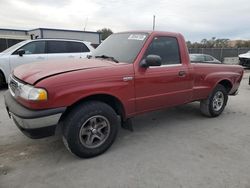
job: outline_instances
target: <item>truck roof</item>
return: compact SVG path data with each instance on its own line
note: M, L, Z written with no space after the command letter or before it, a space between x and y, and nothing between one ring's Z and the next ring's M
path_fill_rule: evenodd
M116 33L145 33L149 34L162 35L179 36L180 34L182 37L181 33L174 32L162 31L145 30L131 30L133 31L118 32Z

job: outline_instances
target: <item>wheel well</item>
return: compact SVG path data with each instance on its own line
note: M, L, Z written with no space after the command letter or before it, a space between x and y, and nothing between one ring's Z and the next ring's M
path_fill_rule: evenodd
M0 76L2 76L4 83L5 85L7 83L6 80L5 76L2 70L0 68Z
M223 80L218 83L219 84L223 85L226 89L227 93L229 93L232 88L232 83L230 81L226 80Z
M67 109L64 114L66 115L71 109L78 105L87 101L100 101L105 103L112 107L117 114L118 115L120 116L122 121L124 121L126 119L125 110L123 105L120 100L113 96L105 94L99 94L95 95L89 96L78 101L69 107Z

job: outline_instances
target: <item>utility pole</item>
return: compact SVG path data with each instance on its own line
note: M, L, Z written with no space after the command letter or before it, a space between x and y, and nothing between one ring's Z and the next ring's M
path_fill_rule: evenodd
M87 24L88 20L88 16L85 21L84 32L86 29Z
M153 15L153 30L155 30L155 15Z

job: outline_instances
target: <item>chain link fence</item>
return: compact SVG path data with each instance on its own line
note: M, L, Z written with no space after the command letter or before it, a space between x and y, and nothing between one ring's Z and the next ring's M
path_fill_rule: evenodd
M189 53L210 54L208 55L210 55L223 62L224 60L224 58L233 57L238 57L239 54L242 54L247 52L250 51L250 48L189 48Z

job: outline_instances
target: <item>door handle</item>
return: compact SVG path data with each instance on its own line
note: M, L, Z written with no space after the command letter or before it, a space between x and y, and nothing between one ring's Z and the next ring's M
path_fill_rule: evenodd
M71 58L75 58L74 57L73 55L71 55L67 57Z
M123 76L123 81L128 81L133 80L133 77L131 76L125 76L124 78Z
M185 77L186 76L186 72L184 71L180 71L178 74L179 77Z

